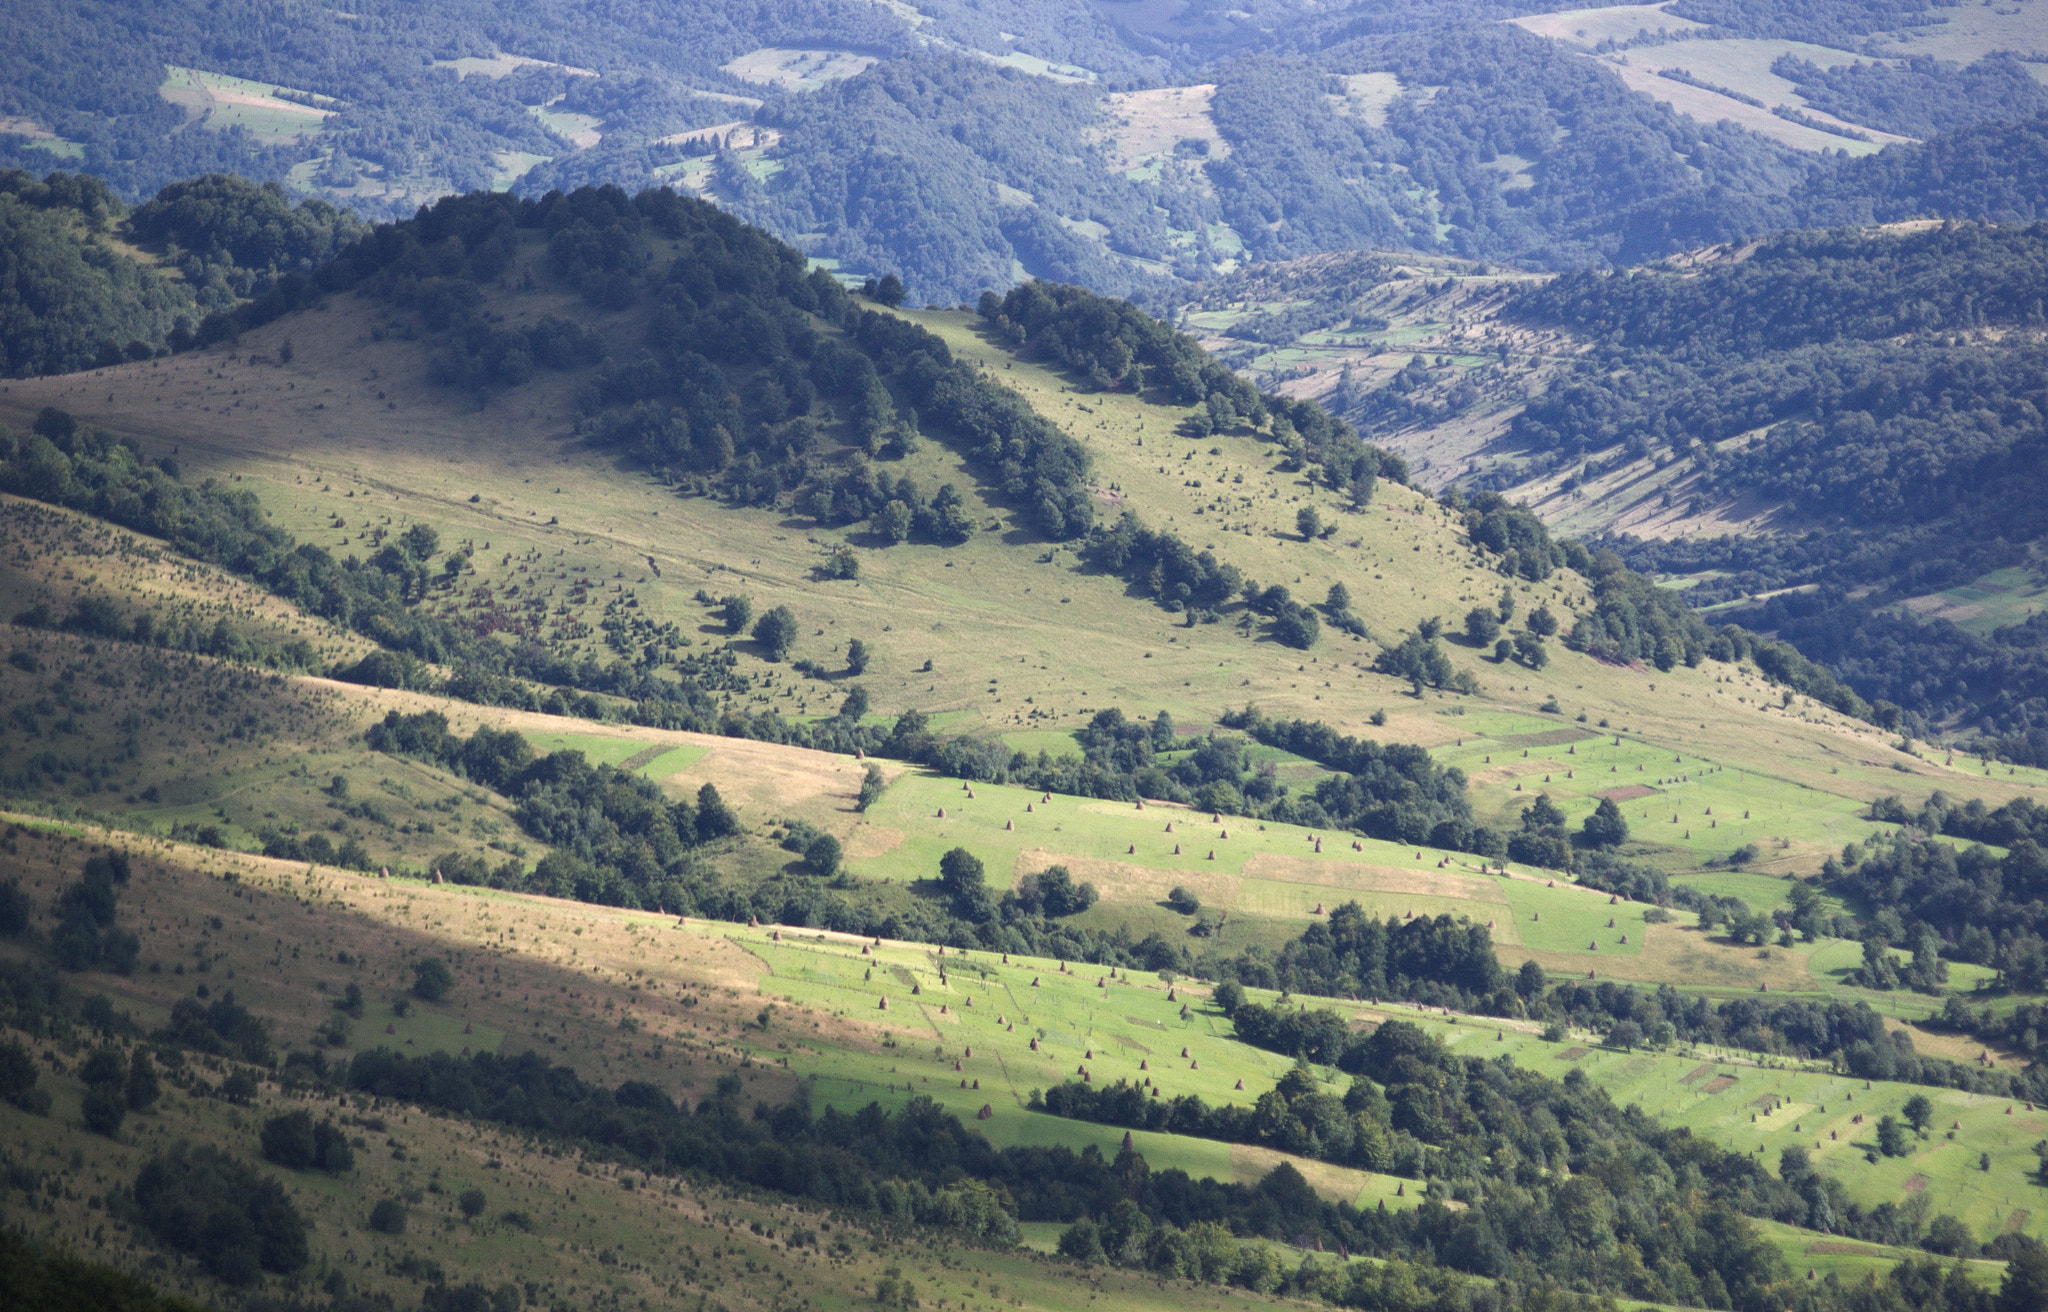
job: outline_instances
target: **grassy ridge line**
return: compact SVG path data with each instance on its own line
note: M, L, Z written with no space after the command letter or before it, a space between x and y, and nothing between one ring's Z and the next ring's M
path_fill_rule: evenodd
M410 371L378 342L335 340L331 329L349 330L347 297L296 323L300 351L289 368L255 370L224 361L195 378L208 352L170 362L161 381L201 402L215 390L243 390L262 400L257 413L236 412L233 446L188 425L187 411L129 410L115 387L122 426L163 434L167 424L221 456L184 454L224 474L250 470L276 517L313 541L337 514L355 523L366 510L403 522L409 513L441 521L449 534L488 532L496 559L506 546L552 552L573 546L598 576L644 577L646 553L667 559L664 580L629 584L655 619L673 618L702 633L704 613L680 595L692 586L741 587L791 604L834 642L849 631L880 642L881 658L867 682L880 707L968 708L992 727L1070 724L1098 705L1164 703L1186 722L1213 716L1217 707L1255 699L1266 711L1325 719L1347 732L1378 733L1363 721L1378 705L1392 709L1385 736L1412 741L1447 741L1452 731L1440 717L1408 714L1390 686L1330 645L1304 663L1265 644L1236 643L1209 629L1182 632L1163 611L1149 633L1113 582L1025 561L988 533L952 553L910 546L867 555L860 584L824 586L805 577L824 545L784 532L754 534L753 518L620 481L608 466L522 440L546 422L502 415L503 438L487 453L476 445L471 416L451 413L443 398L402 381ZM1253 531L1224 542L1241 567L1305 592L1343 580L1377 632L1498 596L1498 576L1463 564L1453 528L1419 502L1410 515L1404 490L1386 486L1371 513L1343 520L1359 549L1291 542L1292 501L1264 495L1217 523ZM981 360L1089 443L1102 481L1158 522L1162 513L1181 532L1212 522L1192 516L1213 494L1183 486L1186 472L1223 476L1231 489L1284 493L1249 438L1214 440L1224 453L1161 477L1152 447L1125 446L1115 435L1158 439L1182 412L1118 395L1077 397L1041 367L1013 360L978 337L967 316L919 313L955 351ZM1562 653L1547 671L1533 674L1473 662L1494 703L1528 711L1553 696L1658 739L1712 739L1716 755L1753 756L1757 748L1793 747L1803 776L1826 776L1827 761L1878 754L1875 747L1840 749L1838 734L1800 722L1797 741L1765 742L1726 719L1711 736L1684 722L1667 689L1707 691L1711 681L1692 670L1651 679ZM357 410L312 464L303 443L273 427L275 408L295 405L279 381L335 381L330 413L372 368L406 405L399 412ZM799 712L819 688L743 657L769 703ZM335 477L335 457L365 459L363 473L382 485L368 507L344 494L372 487ZM1562 578L1519 593L1524 612L1539 601L1570 611ZM675 558L677 541L732 542L727 560ZM104 407L76 382L49 389L84 414ZM540 488L490 472L520 465L550 481ZM322 356L351 367L343 377L306 363ZM479 583L503 584L492 560L480 560ZM248 460L275 432L277 460ZM1188 450L1176 441L1159 450L1177 467ZM547 518L578 507L572 525L548 527ZM481 482L494 496L479 507L467 503ZM946 562L969 572L948 588ZM108 380L126 384L151 382L113 370ZM930 675L914 668L924 653L936 658ZM304 418L316 427L334 422L315 413ZM993 652L1023 654L1014 667ZM718 567L757 560L743 572ZM1074 642L1077 625L1092 641ZM978 606L958 609L971 592Z
M1006 966L998 954L938 955L922 945L886 943L861 956L862 940L807 930L693 925L689 929L741 943L770 966L760 989L849 1020L865 1017L895 1033L897 1047L840 1047L821 1037L783 1051L755 1048L820 1081L821 1095L908 1099L912 1092L929 1095L965 1120L989 1103L997 1114L982 1126L996 1141L1040 1142L1052 1131L1028 1123L1052 1118L1015 1109L1028 1090L1072 1078L1083 1064L1098 1081L1153 1078L1171 1095L1194 1092L1209 1102L1249 1104L1292 1063L1238 1042L1202 988L1172 985L1137 976L1111 983L1101 969L1013 955ZM1799 1142L1866 1207L1923 1197L1931 1211L1956 1213L1983 1240L2009 1226L2036 1234L2033 1142L2048 1130L2048 1109L2034 1111L2003 1099L1844 1076L1819 1065L1699 1046L1663 1053L1606 1049L1590 1034L1546 1042L1535 1026L1401 1005L1295 998L1370 1023L1394 1017L1422 1024L1464 1056L1503 1056L1557 1078L1576 1066L1621 1102L1775 1165L1780 1149ZM1935 1129L1906 1156L1868 1163L1876 1122L1918 1093L1935 1101ZM1079 1142L1121 1141L1121 1130L1083 1124ZM1252 1000L1273 1003L1279 995L1249 989ZM1990 1170L1978 1169L1978 1154L1990 1156Z

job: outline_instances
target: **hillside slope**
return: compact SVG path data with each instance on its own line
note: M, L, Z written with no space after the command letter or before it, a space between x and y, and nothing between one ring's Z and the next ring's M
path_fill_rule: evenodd
M2024 1233L2031 1121L2003 1110L2040 1094L2024 1029L2043 977L2026 843L2048 776L1975 758L1910 756L1780 647L1688 624L1641 580L1494 501L1431 500L1320 409L1251 388L1130 307L1035 284L969 311L907 311L846 293L789 251L698 204L591 192L534 207L496 197L446 205L204 330L211 344L164 358L6 386L3 714L25 747L0 783L17 814L7 957L68 986L8 992L52 1103L0 1111L71 1193L41 1226L48 1238L134 1237L134 1260L209 1296L235 1269L146 1222L142 1166L180 1138L262 1158L261 1123L300 1107L361 1140L350 1170L283 1175L330 1293L446 1301L469 1283L551 1306L589 1297L852 1307L903 1284L974 1307L1099 1299L1210 1298L1219 1285L1355 1305L1392 1279L1463 1310L1487 1279L1547 1308L1602 1295L1726 1303L1713 1284L1783 1292L1806 1267L1849 1282L1890 1267L1898 1243L1977 1258L1962 1279L1992 1282ZM1550 1213L1575 1197L1535 1153L1591 1180L1619 1136L1634 1136L1630 1241L1664 1248L1654 1276L1611 1270L1575 1246L1476 1242L1519 1197ZM88 1024L167 1067L178 1092L114 1130ZM1872 1142L1859 1116L1895 1116L1922 1095L1956 1136ZM2002 931L1990 938L1925 912L1947 872ZM67 836L130 851L125 882ZM1596 1124L1575 1146L1545 1126Z

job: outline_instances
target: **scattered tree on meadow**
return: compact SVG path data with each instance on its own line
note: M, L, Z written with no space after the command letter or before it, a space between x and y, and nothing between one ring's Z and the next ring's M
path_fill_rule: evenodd
M1609 848L1619 846L1629 840L1629 827L1618 805L1610 798L1602 798L1593 814L1587 817L1582 828L1582 835L1587 845L1596 848Z
M414 965L415 978L411 990L414 996L429 1002L440 1001L455 985L455 977L447 965L438 957L429 957Z
M768 660L778 662L785 659L794 646L798 636L798 625L793 613L787 606L778 606L761 616L753 626L752 635L762 646Z

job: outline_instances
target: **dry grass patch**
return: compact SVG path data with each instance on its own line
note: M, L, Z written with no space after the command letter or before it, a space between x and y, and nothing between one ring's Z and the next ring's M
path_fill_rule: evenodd
M1025 875L1056 865L1064 865L1078 882L1093 882L1105 902L1145 904L1163 901L1173 887L1189 887L1206 905L1237 906L1242 893L1245 877L1220 869L1173 870L1098 858L1072 857L1038 847L1021 852L1015 862L1012 886Z
M1381 894L1405 894L1507 905L1495 880L1446 870L1404 868L1267 853L1256 854L1245 862L1245 877L1332 887L1342 890Z
M1113 169L1126 170L1139 167L1155 157L1172 154L1179 140L1192 139L1209 143L1209 159L1225 158L1231 152L1212 119L1211 109L1216 88L1212 83L1114 94L1104 97L1104 109L1116 125L1106 131L1102 143Z

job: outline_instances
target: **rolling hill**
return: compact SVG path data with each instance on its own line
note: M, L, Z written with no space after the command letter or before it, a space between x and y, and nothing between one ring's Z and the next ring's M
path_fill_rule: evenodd
M2037 1075L1991 1033L2031 1004L2026 912L1992 945L1915 933L1869 888L1904 859L2033 879L2022 844L1986 827L2029 823L2048 777L2023 765L1904 750L1858 700L1769 642L1688 625L1641 579L1494 502L1433 499L1319 408L1252 388L1131 307L1035 285L970 312L894 308L886 285L852 296L792 251L696 202L589 191L538 204L488 197L445 203L203 328L203 348L5 387L5 706L10 1012L9 1193L35 1234L206 1299L319 1285L324 1299L831 1306L944 1299L971 1307L1292 1295L1351 1305L1426 1286L1440 1303L1831 1299L1914 1251L1969 1257L1950 1297L1969 1300L2030 1260L2031 1118ZM195 1240L158 1209L242 1168L192 1165L199 1144L256 1164L307 1225L302 1246ZM1507 1230L1510 1207L1562 1215L1586 1196L1625 1212L1641 1274L1605 1242L1542 1247ZM271 1122L298 1110L333 1131L299 1156ZM1924 1138L1898 1128L1915 1096L1935 1107Z

